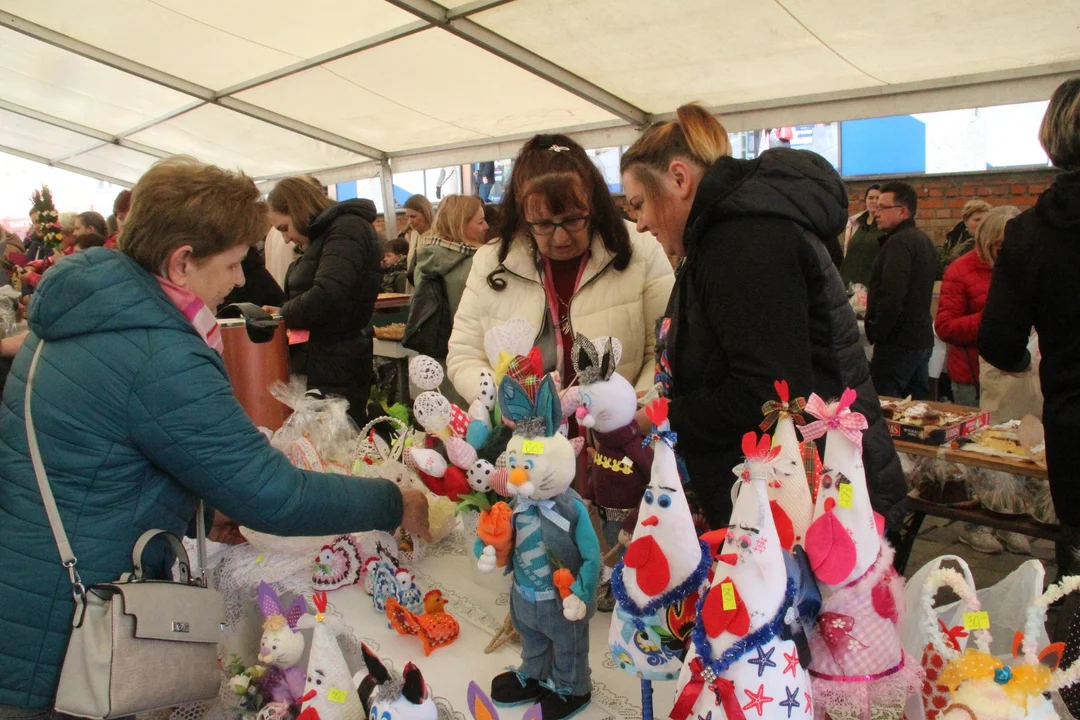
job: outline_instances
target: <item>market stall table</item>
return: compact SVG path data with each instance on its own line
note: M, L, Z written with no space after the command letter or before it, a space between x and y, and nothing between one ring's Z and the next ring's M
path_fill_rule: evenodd
M1058 544L1072 545L1080 541L1078 531L1064 526L1040 522L1031 517L998 513L981 507L958 507L934 503L910 494L907 499L908 507L912 512L901 531L901 540L897 548L896 567L902 573L926 515L947 519L963 521L1033 537L1051 540ZM934 446L905 441L894 440L896 452L931 458L959 464L1046 480L1048 472L1029 461L1002 457L945 446Z
M372 600L358 585L329 592L330 612L352 629L347 654L355 655L362 641L399 671L410 661L419 667L435 696L446 699L462 718L468 718L466 697L469 680L475 680L487 691L494 676L520 663L520 645L508 643L488 655L483 652L502 625L508 611L508 592L490 587L491 583L499 584L499 577L474 570L475 562L467 555L461 529L440 543L428 548L419 566L413 569L417 584L423 592L438 588L448 601L446 608L461 624L460 636L450 645L436 649L425 658L419 638L399 635L389 627L385 616L373 609ZM590 658L592 674L592 702L578 717L586 719L617 718L628 720L642 717L640 680L617 669L606 644L611 615L597 612L590 624ZM259 636L257 613L253 604L255 588L250 587L240 597L224 587L229 611L228 633L231 638L229 650L253 659ZM657 718L667 717L674 703L676 682L654 682L654 713ZM224 550L230 557L226 564L247 566L263 557L256 548L244 546ZM528 706L499 709L500 720L516 720L522 717ZM210 563L221 562L221 555L215 552Z

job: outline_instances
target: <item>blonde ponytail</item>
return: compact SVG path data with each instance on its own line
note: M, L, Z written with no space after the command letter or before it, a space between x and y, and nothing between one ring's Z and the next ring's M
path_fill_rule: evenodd
M621 158L621 172L625 172L633 166L640 165L655 171L664 172L673 160L679 158L692 162L704 168L711 166L718 159L731 154L730 141L726 130L720 122L701 105L693 103L678 107L676 120L651 125Z

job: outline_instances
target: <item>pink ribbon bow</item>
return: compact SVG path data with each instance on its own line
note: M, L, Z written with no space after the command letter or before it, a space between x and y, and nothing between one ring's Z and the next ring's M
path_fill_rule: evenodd
M819 633L830 651L835 662L843 668L846 655L853 651L866 649L867 646L855 638L851 634L855 624L852 616L829 612L824 612L819 615L817 620Z
M856 392L850 388L845 390L836 406L835 413L831 411L827 403L817 394L811 394L806 406L806 412L819 420L806 424L801 430L804 440L815 440L823 436L828 430L839 430L861 451L862 439L862 431L868 428L867 420L862 414L851 411L850 407L856 399Z

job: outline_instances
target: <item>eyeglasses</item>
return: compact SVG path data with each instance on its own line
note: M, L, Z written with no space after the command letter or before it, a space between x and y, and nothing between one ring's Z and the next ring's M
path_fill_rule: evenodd
M533 223L527 223L529 226L533 235L543 237L553 235L557 228L562 228L567 234L583 231L586 227L589 219L588 215L578 217L568 218L560 222L544 221Z

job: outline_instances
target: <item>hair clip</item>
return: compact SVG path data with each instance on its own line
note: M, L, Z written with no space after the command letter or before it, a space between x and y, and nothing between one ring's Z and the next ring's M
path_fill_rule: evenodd
M557 153L560 152L569 152L571 148L564 146L556 145L552 145L549 150Z

